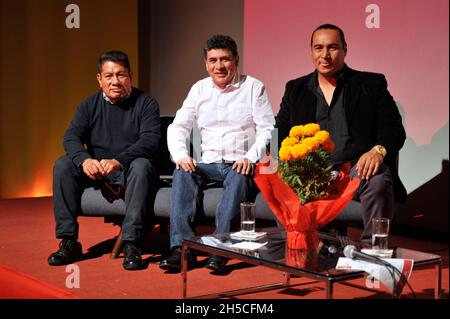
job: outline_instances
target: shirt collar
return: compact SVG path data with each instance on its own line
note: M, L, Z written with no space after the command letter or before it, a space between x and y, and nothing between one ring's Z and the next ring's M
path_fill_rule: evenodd
M127 95L122 98L122 99L115 103L110 100L109 97L107 97L105 93L102 90L103 99L110 103L111 104L118 104L124 101L131 95L132 89L131 87L130 90Z
M340 70L337 76L337 84L340 85L341 83L345 84L347 79L348 67L345 63L343 67L341 70ZM315 89L319 86L318 79L318 73L316 69L314 72L313 78L312 76L311 88Z

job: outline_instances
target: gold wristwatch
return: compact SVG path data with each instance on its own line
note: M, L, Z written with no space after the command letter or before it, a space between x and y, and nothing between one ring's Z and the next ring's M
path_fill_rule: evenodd
M380 145L375 145L373 148L373 149L384 157L386 156L387 152L384 146Z

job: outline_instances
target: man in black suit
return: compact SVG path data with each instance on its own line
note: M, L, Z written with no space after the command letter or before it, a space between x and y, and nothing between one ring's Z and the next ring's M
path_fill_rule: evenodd
M406 191L399 178L396 163L399 151L404 143L406 136L401 117L393 98L387 89L387 83L384 75L353 70L346 65L344 61L347 51L347 46L343 31L335 25L325 24L315 29L311 37L311 56L316 69L313 73L288 82L277 118L280 142L288 135L291 127L309 123L317 123L324 129L328 131L335 144L335 149L331 156L331 163L337 167L346 162L351 162L351 176L357 176L362 180L355 195L360 201L364 210L363 220L364 230L361 236L362 240L371 240L371 220L375 217L387 217L392 218L395 202L403 202L406 198Z

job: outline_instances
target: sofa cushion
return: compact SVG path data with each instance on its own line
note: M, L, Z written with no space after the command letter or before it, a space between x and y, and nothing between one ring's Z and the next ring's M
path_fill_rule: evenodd
M156 195L154 206L154 213L156 217L164 217L169 218L170 216L170 211L171 207L170 202L171 187L163 187L158 190L158 191Z
M223 188L211 188L204 190L203 203L203 209L205 217L213 218L215 217L216 209L222 195ZM165 187L159 190L156 196L154 208L155 216L160 217L170 217L170 198L171 188ZM255 201L256 205L256 218L266 220L275 221L276 219L272 212L268 206L264 198L260 192L257 196Z
M125 204L123 198L113 198L107 195L105 198L104 193L102 195L102 190L91 187L84 190L81 197L81 216L125 216ZM107 201L106 197L111 198Z
M344 208L341 212L333 221L349 223L351 224L362 225L363 221L362 222L363 211L361 203L357 201L353 200L351 200Z

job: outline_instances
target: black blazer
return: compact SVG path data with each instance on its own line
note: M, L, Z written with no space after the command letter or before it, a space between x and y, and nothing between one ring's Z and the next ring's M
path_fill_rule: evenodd
M387 83L383 74L364 72L353 70L345 66L343 71L344 89L344 105L349 132L352 142L355 147L350 153L357 154L352 162L353 166L362 154L368 151L375 145L383 145L388 152L383 162L389 166L393 176L395 198L397 202L404 202L407 196L407 192L398 175L397 163L398 153L405 141L406 135L398 109L393 98L387 89ZM316 122L316 97L313 92L317 76L314 72L308 75L289 81L286 85L285 91L277 117L277 125L280 144L287 135L292 126Z

